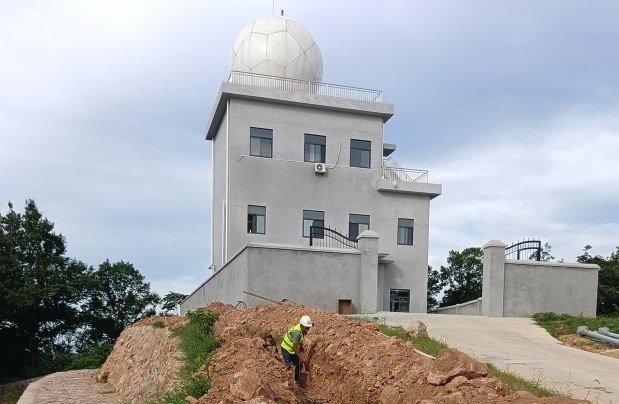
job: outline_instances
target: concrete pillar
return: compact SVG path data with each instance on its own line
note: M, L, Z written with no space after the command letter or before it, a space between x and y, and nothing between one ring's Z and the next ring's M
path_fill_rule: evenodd
M482 307L482 316L503 317L504 289L505 244L498 240L490 240L483 248L484 252L483 263Z
M360 268L360 299L359 306L361 314L370 313L377 313L378 291L378 243L379 235L371 230L364 230L358 237L358 247L361 253Z

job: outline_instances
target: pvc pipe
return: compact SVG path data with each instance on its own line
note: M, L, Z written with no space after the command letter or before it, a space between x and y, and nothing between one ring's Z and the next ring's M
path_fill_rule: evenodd
M598 329L598 333L607 336L617 339L619 339L619 334L613 333L609 331L609 328L605 327L603 327Z
M589 331L587 326L579 326L577 330L577 334L587 336L596 340L606 342L615 345L619 346L619 339L617 339L600 334L596 332Z

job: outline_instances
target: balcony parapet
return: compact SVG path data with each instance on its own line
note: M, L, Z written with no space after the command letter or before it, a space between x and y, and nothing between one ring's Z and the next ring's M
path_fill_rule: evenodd
M344 98L361 101L382 102L382 92L378 90L372 90L332 84L307 81L271 76L235 71L231 71L228 81L233 83L257 86L290 91L297 91L310 93L320 95Z

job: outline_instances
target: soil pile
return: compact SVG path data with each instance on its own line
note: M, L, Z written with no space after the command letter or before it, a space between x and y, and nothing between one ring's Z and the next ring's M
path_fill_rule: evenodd
M183 356L178 347L178 340L172 337L170 330L185 323L186 319L178 316L168 317L151 317L137 322L123 331L116 342L112 352L98 373L97 380L111 384L122 398L132 403L143 402L149 397L160 394L173 387L177 380L178 371L184 366Z
M238 310L229 305L214 303L205 309L222 313L214 330L222 345L212 357L212 365L208 372L213 379L211 390L202 398L190 398L190 402L223 404L242 403L264 404L277 403L378 403L383 404L416 403L422 404L439 403L580 403L587 402L563 397L537 398L523 391L506 397L501 380L486 377L487 369L485 365L462 353L452 349L446 350L435 360L416 353L413 344L381 334L376 324L353 320L320 310L314 310L291 304L270 304ZM312 318L314 325L306 337L305 345L309 371L303 388L294 383L293 367L289 371L284 364L279 347L283 336L305 314ZM275 346L270 346L270 336L275 340Z

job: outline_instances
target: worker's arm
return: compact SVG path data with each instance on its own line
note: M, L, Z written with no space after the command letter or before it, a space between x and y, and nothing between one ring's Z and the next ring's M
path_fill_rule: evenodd
M296 343L293 343L293 349L298 358L302 358L300 348L300 344Z

